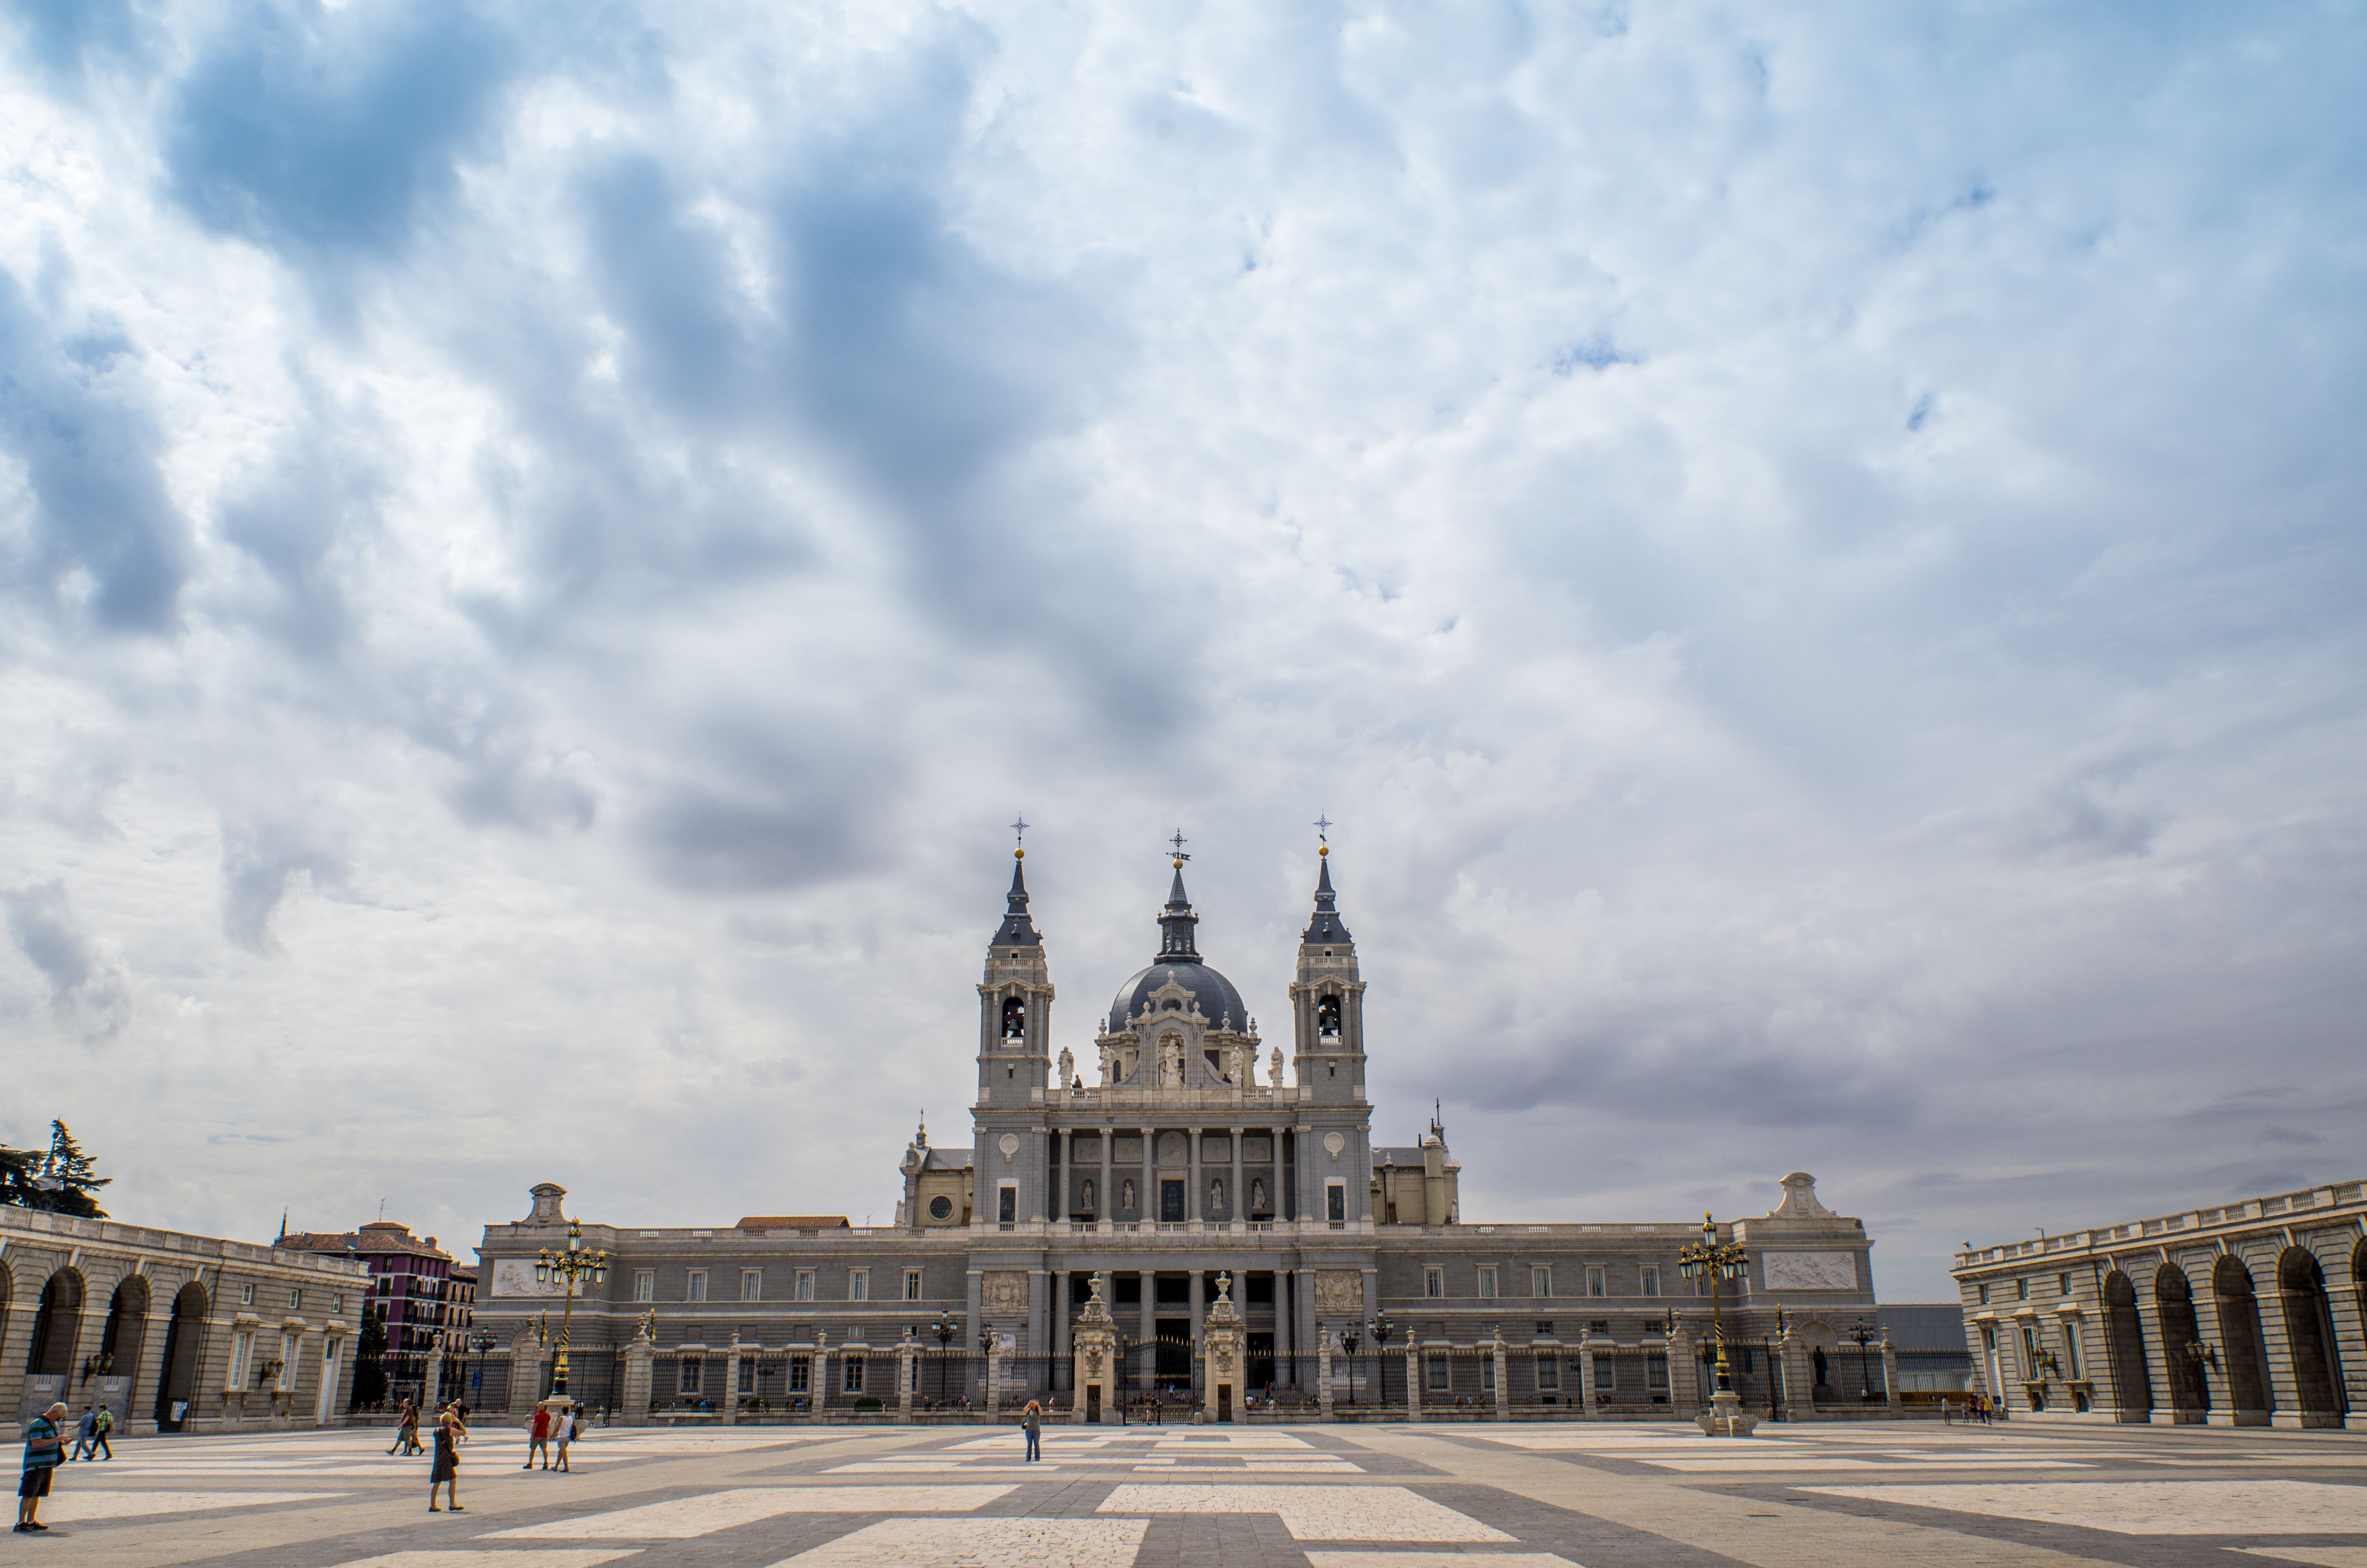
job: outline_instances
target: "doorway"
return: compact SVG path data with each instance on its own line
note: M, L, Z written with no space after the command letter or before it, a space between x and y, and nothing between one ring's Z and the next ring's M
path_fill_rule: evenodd
M1183 1222L1186 1217L1184 1187L1186 1183L1182 1179L1161 1178L1160 1185L1160 1215L1161 1222Z

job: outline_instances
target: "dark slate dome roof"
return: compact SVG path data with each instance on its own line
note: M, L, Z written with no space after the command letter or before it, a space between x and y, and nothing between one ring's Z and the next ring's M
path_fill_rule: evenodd
M1166 985L1171 978L1192 994L1193 1000L1212 1027L1222 1025L1229 1016L1229 1028L1246 1031L1250 1016L1239 992L1226 977L1201 960L1163 960L1138 972L1123 984L1112 1005L1111 1027L1122 1029L1148 1001L1151 993Z

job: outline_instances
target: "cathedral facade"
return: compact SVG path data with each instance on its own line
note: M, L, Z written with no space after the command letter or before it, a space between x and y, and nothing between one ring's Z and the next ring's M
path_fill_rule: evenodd
M1187 1387L1213 1312L1243 1341L1250 1389L1300 1390L1322 1356L1434 1347L1513 1356L1531 1402L1568 1408L1620 1354L1659 1361L1618 1403L1687 1408L1714 1323L1765 1363L1772 1399L1786 1334L1798 1364L1795 1400L1818 1384L1852 1318L1874 1316L1868 1239L1862 1222L1823 1208L1806 1175L1785 1177L1784 1203L1770 1215L1716 1226L1716 1240L1744 1244L1751 1263L1716 1304L1682 1270L1680 1252L1704 1233L1694 1221L1475 1223L1461 1211L1458 1165L1436 1117L1414 1144L1376 1145L1366 1088L1366 988L1324 850L1276 1036L1270 1043L1238 988L1203 957L1179 854L1150 962L1124 981L1085 1040L1064 1045L1053 1031L1054 982L1018 860L980 982L975 1092L967 1144L932 1142L924 1126L902 1153L894 1224L857 1228L832 1215L748 1215L733 1225L644 1229L580 1221L582 1245L608 1251L607 1278L565 1308L576 1346L636 1346L666 1358L648 1401L661 1410L697 1391L698 1403L746 1407L750 1364L787 1363L813 1404L854 1389L929 1399L914 1354L972 1346L1040 1369L1064 1367L1082 1322L1115 1330L1124 1385ZM484 1231L479 1324L523 1357L547 1359L564 1286L537 1282L537 1253L563 1244L562 1187L544 1183L527 1219ZM1059 1397L1070 1380L1048 1371L1014 1381Z

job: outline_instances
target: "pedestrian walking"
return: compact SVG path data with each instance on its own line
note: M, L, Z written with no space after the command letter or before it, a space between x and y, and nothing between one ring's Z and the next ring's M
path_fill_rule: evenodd
M424 1452L419 1440L420 1408L406 1397L400 1411L395 1443L388 1451L390 1455L408 1456Z
M51 1528L37 1521L40 1501L49 1495L54 1471L64 1458L63 1418L70 1413L68 1404L59 1401L27 1425L23 1471L19 1494L19 1517L15 1528L19 1533L44 1532Z
M1025 1462L1040 1460L1040 1434L1043 1412L1037 1401L1030 1400L1023 1410L1022 1424L1025 1436Z
M549 1470L550 1460L549 1441L551 1428L551 1412L547 1402L537 1405L529 1431L529 1445L526 1461L521 1469L531 1470L535 1467L535 1460L538 1450L542 1454L544 1470Z
M97 1437L97 1419L95 1407L87 1404L76 1426L76 1442L69 1461L87 1461L94 1457Z
M458 1502L457 1486L459 1462L458 1447L468 1436L457 1401L438 1415L435 1437L435 1452L431 1472L430 1512L437 1512L436 1492L439 1485L447 1488L448 1511L468 1511Z
M95 1437L97 1447L106 1460L111 1460L113 1457L109 1438L115 1421L110 1405L102 1404L99 1408Z
M576 1412L572 1408L563 1410L560 1413L554 1433L556 1447L556 1468L562 1472L572 1472L569 1459L570 1446L577 1431L578 1422Z

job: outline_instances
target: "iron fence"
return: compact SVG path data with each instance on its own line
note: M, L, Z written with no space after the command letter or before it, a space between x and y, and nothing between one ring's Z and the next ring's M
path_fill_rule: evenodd
M1730 1339L1726 1346L1730 1385L1745 1409L1772 1415L1781 1413L1785 1393L1780 1382L1779 1359L1765 1344L1740 1344ZM1698 1404L1706 1409L1716 1387L1716 1346L1706 1340L1695 1348Z
M988 1358L970 1350L939 1349L920 1351L915 1358L913 1408L919 1412L962 1412L986 1408Z

